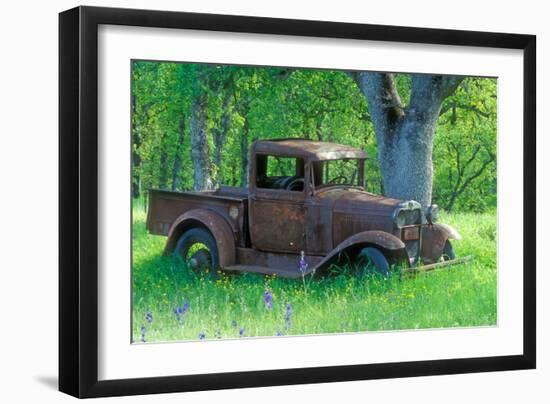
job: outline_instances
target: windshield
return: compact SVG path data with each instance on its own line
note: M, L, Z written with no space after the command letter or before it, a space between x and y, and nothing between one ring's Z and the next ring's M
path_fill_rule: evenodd
M364 187L364 159L339 159L337 160L326 160L313 162L313 182L316 189L331 186L355 186Z

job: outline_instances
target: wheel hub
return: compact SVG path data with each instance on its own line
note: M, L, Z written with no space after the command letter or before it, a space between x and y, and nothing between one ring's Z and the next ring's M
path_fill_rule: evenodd
M188 261L189 264L192 269L198 269L210 267L211 263L211 259L209 251L205 249L201 249L192 254Z

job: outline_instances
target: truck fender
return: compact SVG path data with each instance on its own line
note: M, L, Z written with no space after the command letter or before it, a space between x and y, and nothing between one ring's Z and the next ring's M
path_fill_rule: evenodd
M166 254L171 254L174 250L181 235L190 228L197 227L207 228L215 239L218 250L220 268L234 264L236 259L236 244L234 236L230 226L221 215L211 210L205 209L193 209L179 216L172 224L168 233L168 238L164 252Z
M455 240L459 240L462 238L456 229L448 225L436 223L436 224L423 226L422 233L422 250L421 255L424 261L428 263L437 262L440 258L444 249L446 241L450 239Z
M441 229L442 232L446 235L447 239L451 239L460 240L463 238L461 236L456 229L449 225L445 224L441 224L437 223L439 224L434 224L434 227Z
M366 247L373 247L377 248L381 251L391 264L402 262L407 260L407 255L405 245L401 239L387 232L381 231L372 231L368 230L352 235L343 241L337 246L318 264L317 268L326 268L331 263L337 260L343 253L349 256L353 256L358 253L362 249Z

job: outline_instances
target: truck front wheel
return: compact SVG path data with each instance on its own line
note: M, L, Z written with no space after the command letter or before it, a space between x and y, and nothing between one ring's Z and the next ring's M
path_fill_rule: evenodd
M178 240L173 255L184 260L188 268L198 271L205 271L209 270L214 275L219 267L219 257L216 242L210 232L202 228L192 228L183 233Z
M444 247L442 255L442 260L444 261L453 260L456 258L454 250L452 245L450 241L448 240L447 240Z
M357 258L357 263L361 268L367 267L371 267L376 272L384 277L389 276L390 266L387 259L379 249L371 247L367 247L362 249Z

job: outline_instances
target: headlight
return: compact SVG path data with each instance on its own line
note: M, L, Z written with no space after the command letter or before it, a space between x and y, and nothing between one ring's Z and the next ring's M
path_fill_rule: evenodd
M428 222L428 223L432 224L437 222L439 217L439 210L437 205L433 204L428 207L426 211L426 218Z
M394 221L395 225L399 228L403 227L406 223L407 219L407 214L404 210L400 209L395 212L394 213Z

